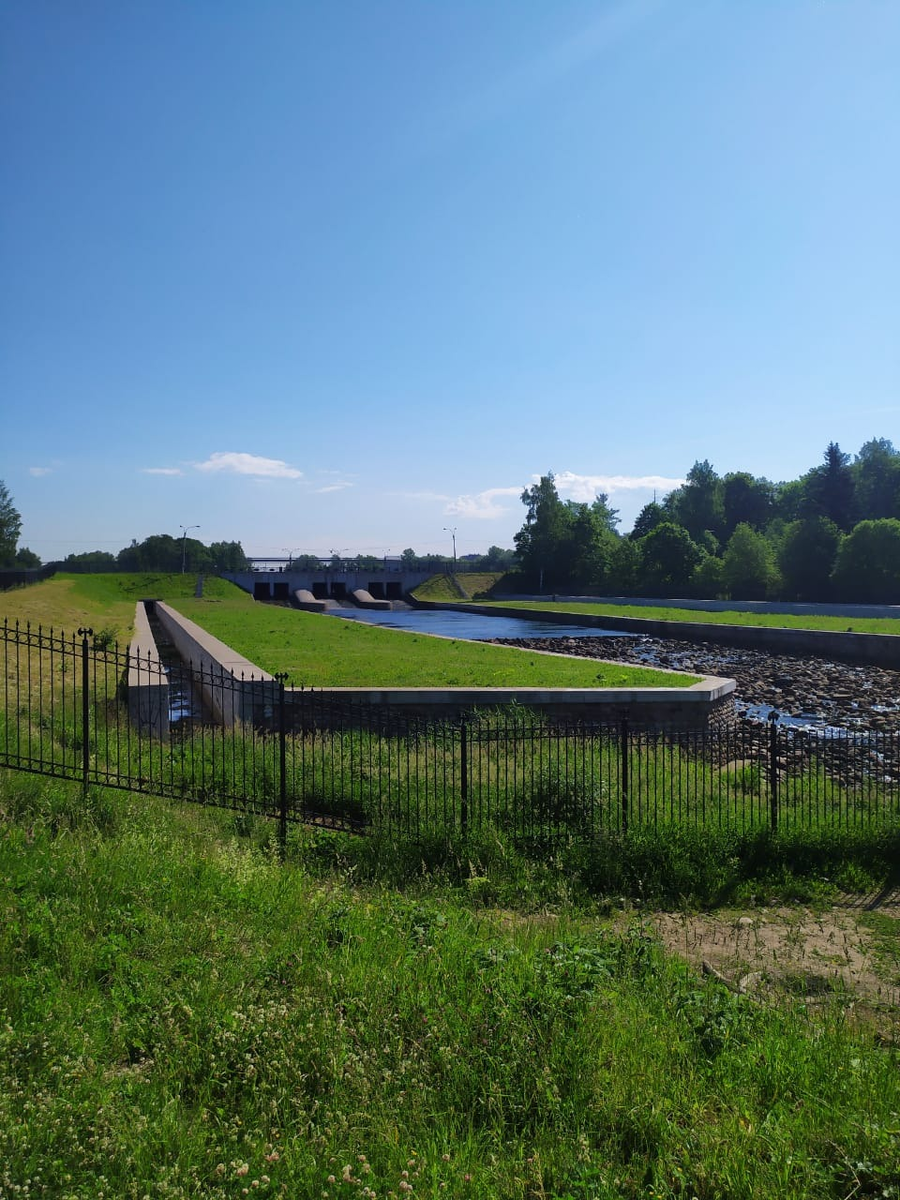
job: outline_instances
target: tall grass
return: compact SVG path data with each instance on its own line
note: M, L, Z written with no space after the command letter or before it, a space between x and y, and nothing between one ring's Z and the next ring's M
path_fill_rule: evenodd
M857 1020L839 995L819 1009L789 1003L777 1008L737 995L666 957L641 920L614 923L566 897L559 869L555 904L509 844L470 843L457 871L431 876L408 848L394 847L412 876L403 886L365 880L334 836L296 834L284 866L221 816L119 794L90 794L86 804L66 785L1 775L0 904L0 1191L4 1196L231 1197L261 1193L296 1196L606 1197L808 1197L898 1194L900 1074L897 1052ZM503 911L484 905L508 887Z

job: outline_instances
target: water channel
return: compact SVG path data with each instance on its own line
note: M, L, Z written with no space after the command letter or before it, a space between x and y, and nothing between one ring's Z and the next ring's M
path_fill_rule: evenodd
M411 632L426 633L464 640L490 640L496 638L564 638L600 636L631 637L635 635L579 625L454 611L408 609L387 611L352 609L343 609L332 614L337 617Z

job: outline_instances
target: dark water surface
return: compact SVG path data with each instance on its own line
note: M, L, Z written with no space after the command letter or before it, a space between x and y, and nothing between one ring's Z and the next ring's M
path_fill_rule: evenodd
M332 614L341 618L413 632L434 634L464 640L489 640L495 638L563 638L601 636L633 636L598 628L541 621L454 611L427 610L386 611L345 609Z
M360 620L368 625L386 625L390 629L403 629L413 634L437 634L443 637L457 637L466 642L487 642L493 637L630 637L608 629L595 629L582 625L561 625L549 620L526 620L516 617L486 617L480 612L448 612L415 608L394 612L380 612L366 608L344 608L333 615L347 620Z

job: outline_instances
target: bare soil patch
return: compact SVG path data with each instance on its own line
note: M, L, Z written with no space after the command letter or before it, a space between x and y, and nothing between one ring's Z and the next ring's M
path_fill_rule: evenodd
M880 898L836 904L819 912L800 905L725 911L711 914L655 913L649 920L665 947L699 970L721 977L733 990L746 993L783 993L811 1003L839 995L854 1004L883 1011L896 1034L900 1035L900 897L895 893ZM878 913L878 928L873 928L866 917L873 912Z

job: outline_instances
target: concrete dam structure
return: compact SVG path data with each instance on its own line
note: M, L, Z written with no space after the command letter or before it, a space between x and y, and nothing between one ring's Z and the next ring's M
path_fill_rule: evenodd
M231 581L253 596L257 601L290 603L310 611L325 611L331 603L352 603L360 607L388 609L393 601L403 601L411 590L431 577L435 572L395 569L373 571L333 568L324 566L316 570L302 570L287 566L275 569L221 572L221 577Z

